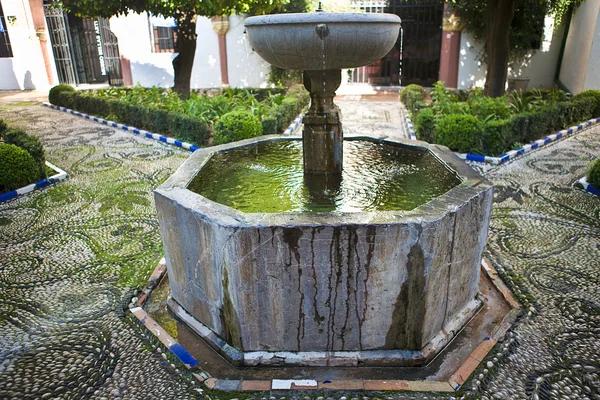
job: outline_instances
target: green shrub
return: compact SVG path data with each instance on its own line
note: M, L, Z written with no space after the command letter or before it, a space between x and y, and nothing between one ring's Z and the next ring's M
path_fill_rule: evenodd
M419 111L416 118L415 125L415 132L418 139L428 142L433 142L435 137L435 117L432 109L426 108Z
M48 98L50 103L57 105L61 105L59 95L66 92L69 93L73 93L77 91L71 86L66 84L59 84L59 85L52 87L49 92Z
M234 111L224 115L219 119L215 125L214 136L214 144L221 144L240 140L254 137L262 134L262 126L260 121L258 118L247 112L241 111Z
M600 117L600 90L587 90L580 93L573 97L573 100L576 101L584 99L591 101L594 105L594 106L591 112L592 114L592 118L596 118Z
M40 175L45 175L45 152L42 144L38 137L28 135L27 133L19 129L9 129L2 135L6 143L18 146L29 153L33 158L38 166Z
M468 114L484 119L490 116L500 119L508 118L511 114L509 106L505 97L492 98L490 97L484 96L482 97L471 97L468 101Z
M0 137L3 137L3 135L8 129L8 127L4 121L0 119Z
M482 141L482 124L476 117L469 115L460 115L452 114L444 117L440 120L436 128L435 135L435 139L436 143L444 145L455 151L465 153L476 153L481 151Z
M415 116L419 109L419 104L423 103L426 93L422 86L413 84L410 84L403 89L400 94L400 101L403 103L413 116Z
M13 144L0 143L0 192L4 192L17 189L35 182L41 178L40 172L36 160L25 150Z
M511 131L511 120L491 120L486 123L484 127L483 140L483 149L482 153L485 155L494 156L498 156L509 150L514 141L511 142L512 138Z
M262 121L261 123L263 128L263 134L268 135L276 134L278 133L277 118L270 116L266 116Z
M297 98L299 100L303 107L307 105L310 101L310 94L305 88L303 84L295 84L290 87L286 95L289 96Z
M589 169L587 176L587 180L589 184L590 184L596 188L600 189L600 159L597 159L591 166Z

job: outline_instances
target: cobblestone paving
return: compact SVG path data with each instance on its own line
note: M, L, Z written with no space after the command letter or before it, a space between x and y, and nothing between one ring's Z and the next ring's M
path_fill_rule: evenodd
M0 205L0 398L153 398L177 399L195 397L194 384L156 351L134 324L123 318L123 307L133 286L140 284L162 254L151 190L175 170L188 155L183 151L39 107L5 107L1 116L41 136L46 146L49 160L69 172L68 180L50 189ZM491 399L600 399L600 199L573 188L572 183L584 174L589 161L600 154L600 129L596 128L549 146L517 160L485 172L497 186L487 255L527 309L506 340L497 346L456 397ZM379 395L380 399L445 397L432 394L397 393ZM230 398L238 395L211 393L212 398ZM364 398L357 394L348 398Z
M193 397L193 388L144 338L132 323L123 318L123 303L127 302L131 286L144 279L160 258L162 251L151 193L153 189L178 167L190 153L36 106L23 108L4 106L0 116L42 138L49 161L69 172L68 180L52 188L0 205L0 398L60 398L64 399L101 398L175 399Z

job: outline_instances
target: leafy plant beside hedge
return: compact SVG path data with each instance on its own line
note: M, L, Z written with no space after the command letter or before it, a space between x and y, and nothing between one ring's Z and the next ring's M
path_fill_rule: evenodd
M549 134L590 119L594 117L600 117L600 91L587 91L571 98L567 93L557 90L541 90L535 89L524 92L514 92L505 97L491 98L484 96L480 90L475 89L467 95L457 95L446 90L441 83L436 83L431 91L431 105L413 112L417 137L422 140L446 145L453 151L474 153L492 156L498 156L510 150L541 138ZM479 122L480 129L474 129L474 120L462 116L470 116Z
M587 182L594 187L600 189L600 159L597 159L596 161L592 163L591 167L589 169L587 176Z
M192 94L189 100L182 100L175 94L165 89L136 87L124 89L116 89L112 88L96 92L87 92L75 91L69 85L59 85L52 89L51 103L150 131L159 133L201 146L210 144L210 140L213 135L213 124L229 112L236 111L248 111L258 117L264 134L282 133L309 102L308 92L300 85L293 85L284 97L279 89L234 89L212 97ZM262 104L257 98L263 99Z
M214 144L222 144L258 136L262 135L263 129L260 120L248 112L239 111L226 114L219 119L215 125L214 138Z

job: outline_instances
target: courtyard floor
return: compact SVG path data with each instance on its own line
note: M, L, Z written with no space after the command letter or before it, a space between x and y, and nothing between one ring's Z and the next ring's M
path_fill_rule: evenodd
M178 399L199 397L199 385L184 368L171 363L162 350L149 340L137 324L126 317L125 311L134 287L141 286L163 254L151 191L169 176L190 155L186 151L34 105L0 104L0 117L42 138L49 161L67 171L70 178L55 186L0 205L0 398ZM462 391L454 394L392 393L354 393L351 398L445 398L466 396L487 399L600 399L600 200L571 186L584 173L591 159L600 155L600 128L593 128L486 172L488 178L496 184L494 209L486 254L527 309L507 338L494 349ZM238 394L211 392L210 398L236 398ZM256 398L269 398L269 394L257 394ZM479 375L483 367L490 372Z

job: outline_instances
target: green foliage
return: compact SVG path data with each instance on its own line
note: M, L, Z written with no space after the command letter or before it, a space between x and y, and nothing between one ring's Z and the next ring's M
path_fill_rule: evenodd
M215 125L214 140L214 144L222 144L258 136L262 134L262 126L260 121L258 118L247 112L239 111L224 114Z
M436 125L435 116L433 110L429 108L426 108L419 111L416 118L415 125L415 132L418 139L428 142L433 142L435 137L435 131Z
M598 159L593 162L588 171L587 178L588 183L595 187L596 188L600 188L600 159Z
M3 138L3 134L8 130L8 127L4 121L0 119L0 138Z
M455 151L465 153L472 153L480 151L482 143L482 138L483 130L482 123L475 117L471 115L447 115L440 120L436 128L435 135L435 139L436 143L444 145Z
M18 146L28 152L36 162L39 170L40 176L45 176L45 152L42 144L38 137L28 135L27 133L19 129L9 129L2 135L6 143Z
M73 93L77 91L71 86L66 84L59 84L59 85L52 87L49 92L48 98L50 103L55 105L59 105L59 95L62 93L68 92L69 93Z
M35 182L41 178L38 164L34 158L25 150L13 144L0 143L0 193L17 189Z
M295 84L290 87L287 92L287 95L296 98L305 106L310 102L310 95L308 91L306 89L303 84Z
M587 90L580 93L573 97L573 101L578 101L583 99L587 99L596 104L592 112L592 117L600 117L600 90Z
M476 116L483 120L489 117L496 119L509 117L511 113L509 106L505 97L492 98L487 96L471 96L467 102L468 106L468 114Z
M403 89L400 93L400 100L407 108L414 117L420 108L423 108L426 92L422 86L414 84L410 84Z
M292 70L282 69L271 65L269 73L267 78L267 82L272 84L278 87L290 87L296 84L302 83L303 79L301 70Z

